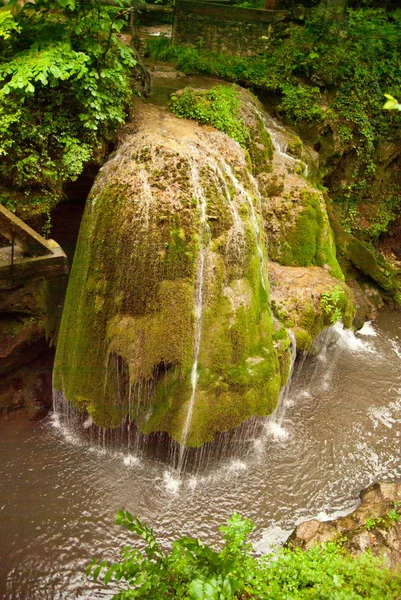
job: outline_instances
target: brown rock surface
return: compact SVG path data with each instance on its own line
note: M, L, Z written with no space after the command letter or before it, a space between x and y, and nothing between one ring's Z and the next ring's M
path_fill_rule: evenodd
M296 528L287 541L287 545L308 550L315 544L344 540L344 547L352 554L359 554L369 549L377 556L382 555L390 568L395 568L401 566L401 482L394 483L376 483L360 493L361 505L350 514L332 521L322 522L316 519L302 523Z

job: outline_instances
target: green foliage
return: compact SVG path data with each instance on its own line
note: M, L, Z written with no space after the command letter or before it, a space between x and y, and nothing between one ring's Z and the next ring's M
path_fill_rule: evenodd
M387 513L384 517L378 516L373 515L366 520L365 525L365 529L370 530L380 526L384 527L388 527L396 524L401 520L400 507L401 503L397 501L393 501L393 506Z
M389 110L401 110L401 104L397 102L397 100L392 96L388 94L384 94L388 101L384 104L383 108Z
M347 303L347 299L345 294L341 287L338 286L332 290L325 292L321 294L320 302L320 306L323 313L327 318L330 324L334 324L342 318L343 310L342 310Z
M99 563L95 560L87 567L87 575L92 574L95 580L101 578L107 586L113 580L121 589L113 596L114 600L137 598L156 600L163 598L173 598L189 600L232 600L236 599L281 600L297 600L313 598L317 600L396 600L401 595L401 576L386 569L380 560L367 553L354 558L346 554L338 545L331 543L324 546L315 546L307 552L300 550L282 549L268 556L254 557L252 545L246 539L254 527L248 519L243 520L237 513L233 515L226 526L219 529L223 534L223 544L220 551L203 544L199 539L183 537L174 542L170 553L164 551L156 541L153 531L126 511L117 511L117 523L141 538L144 549L140 551L129 546L122 549L120 561L110 565L105 560Z
M219 528L223 534L224 544L222 550L217 551L204 544L198 539L183 537L173 543L170 555L161 549L154 536L153 531L136 519L127 511L118 511L116 522L141 538L145 544L143 552L128 546L121 550L122 561L109 565L104 561L99 564L94 560L87 569L88 576L91 572L95 580L101 575L106 585L113 579L118 582L125 580L129 586L129 591L122 591L113 596L114 600L122 600L126 598L145 598L159 600L163 597L186 598L192 600L227 600L238 597L245 589L246 583L256 565L256 561L251 555L252 546L245 541L253 526L248 519L243 520L237 513L233 515L226 526Z
M385 520L381 517L369 517L366 521L365 525L365 529L369 531L380 525L385 523Z
M346 173L338 172L335 194L341 201L342 224L351 232L361 234L375 242L389 227L393 219L381 200L392 197L395 204L401 197L401 185L395 178L390 182L383 176L384 155L392 145L400 143L401 115L397 110L383 111L383 94L387 94L388 101L385 108L398 109L398 104L389 94L398 94L401 87L401 10L365 7L347 10L346 18L339 19L318 7L308 12L303 23L296 21L274 29L263 43L260 55L248 58L231 56L194 48L172 46L164 39L152 40L149 47L151 56L164 60L173 60L183 72L209 74L266 91L281 98L276 110L315 142L319 139L322 149L323 160L327 160L327 169L335 172L344 156ZM355 211L348 216L348 205ZM361 214L357 209L362 206Z
M320 91L318 87L308 87L301 85L295 86L291 84L284 84L281 88L283 96L281 104L281 109L292 123L296 124L303 121L310 122L320 122L324 120L325 114L319 105Z
M401 517L400 513L397 510L397 508L392 508L386 515L388 519L391 523L397 523L400 521Z
M245 147L249 136L247 130L238 114L240 104L234 88L226 86L216 86L208 90L195 90L191 88L186 88L180 93L172 95L169 107L174 114L179 117L193 119L203 124L210 124L231 137Z
M58 198L64 181L76 179L85 164L101 151L102 146L114 136L117 126L124 122L131 93L129 78L130 69L135 63L132 52L116 40L114 34L120 30L124 22L118 15L118 8L103 7L99 0L38 0L20 7L13 1L0 10L0 154L2 158L0 166L0 181L6 187L24 190L33 188L40 195L50 198Z

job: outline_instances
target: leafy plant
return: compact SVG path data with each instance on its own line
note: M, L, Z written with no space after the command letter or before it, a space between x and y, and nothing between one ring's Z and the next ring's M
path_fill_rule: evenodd
M383 95L387 98L387 102L384 104L383 108L389 110L400 110L401 112L401 104L397 102L397 100L392 96L388 94Z
M401 516L399 512L398 512L396 508L392 508L387 514L386 516L389 521L393 523L398 523L400 520Z
M332 290L328 291L322 293L320 299L320 306L323 313L328 319L330 324L334 324L342 318L342 308L345 302L346 304L346 297L344 292L340 286L338 286Z
M372 516L367 519L365 523L365 529L370 530L374 529L376 527L385 522L385 521L382 517L378 516L379 517L374 517Z
M127 511L118 511L116 523L139 536L146 544L142 552L127 545L121 552L122 558L121 562L109 565L104 561L99 564L94 560L87 569L88 576L91 572L95 580L101 575L106 585L113 579L117 582L125 580L129 586L129 592L121 591L114 596L114 600L128 598L146 598L158 600L164 596L178 598L188 598L192 600L228 600L236 597L244 590L249 573L256 563L250 554L252 547L246 543L246 537L254 527L247 519L243 520L239 515L234 514L229 521L227 526L219 528L223 534L224 544L220 552L202 543L199 539L183 537L173 543L172 552L168 554L162 550L156 540L152 530L135 518Z
M0 12L0 154L2 158L0 166L0 182L5 188L34 192L50 201L59 199L62 185L66 181L76 179L86 163L102 152L102 146L114 137L117 126L124 122L128 105L132 94L129 77L131 68L136 64L131 50L119 42L114 34L119 32L124 23L124 13L117 7L104 7L100 0L41 0L21 6L15 0L11 0Z
M247 130L242 121L238 116L239 106L239 100L233 87L223 86L216 86L209 90L195 90L188 87L179 93L173 94L169 105L170 109L176 116L186 118L193 119L203 124L210 124L222 131L244 146L245 146L249 136Z
M400 502L394 500L393 507L388 511L384 517L380 516L375 516L373 515L366 520L365 525L365 529L371 530L379 526L387 526L396 524L401 520L401 515L399 511L400 507Z
M113 596L114 600L138 598L153 600L164 598L173 598L185 600L232 600L236 599L281 600L297 600L314 598L321 600L360 600L365 599L396 600L401 595L401 575L386 569L380 560L367 553L354 558L346 554L339 545L332 543L322 546L315 546L307 552L297 549L282 549L266 556L254 557L252 545L246 539L254 527L250 521L235 514L229 519L228 524L220 529L223 534L223 546L219 551L204 544L198 539L183 537L174 542L170 553L162 549L150 528L126 511L117 511L117 523L142 539L143 551L127 546L121 550L121 561L109 565L105 560L99 563L95 560L87 567L87 574L107 585L112 582L121 589Z

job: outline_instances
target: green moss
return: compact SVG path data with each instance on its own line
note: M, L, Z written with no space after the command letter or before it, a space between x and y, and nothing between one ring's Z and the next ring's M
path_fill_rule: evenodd
M240 102L234 86L219 85L214 87L209 90L196 90L192 88L186 88L172 95L169 107L172 112L177 116L196 120L202 124L209 124L222 131L231 137L243 146L246 147L247 140L249 135L239 115Z
M271 162L273 158L273 147L270 135L264 126L262 119L256 114L254 118L255 125L249 126L249 134L246 145L249 154L250 166L253 174L256 176L262 173L271 172L272 169Z
M329 211L330 220L339 254L346 268L350 265L378 284L383 291L384 295L393 299L396 305L401 305L401 280L399 272L381 255L352 235L344 231L339 222L331 210Z
M224 191L229 182L213 182L208 165L199 172L199 182L205 193L210 234L200 237L200 211L190 184L190 163L180 155L164 147L147 147L132 153L117 177L111 167L102 172L86 208L68 289L54 371L54 386L78 407L87 411L96 423L106 428L117 426L128 412L142 432L166 431L176 440L194 447L211 440L217 432L232 428L255 414L269 414L277 404L280 388L288 374L285 343L278 348L273 345L273 328L268 291L261 280L261 264L248 202L237 194L235 198L243 227L241 244L229 243L234 214ZM187 441L182 436L192 392L191 372L194 359L195 319L194 306L197 288L199 251L202 243L205 252L201 346L198 359L198 376L193 416ZM144 203L139 190L145 174L150 186L151 201ZM245 172L236 174L247 185ZM261 233L261 248L266 246Z
M294 134L288 141L287 149L287 153L295 158L299 160L305 160L305 151L304 146L301 140L298 136Z
M296 327L292 329L295 336L297 348L302 351L307 351L310 349L313 340L311 334L306 330L301 327Z
M288 225L288 213L283 213L282 218L283 222L279 237L273 237L272 258L284 265L293 266L323 266L328 265L330 274L340 280L344 281L344 276L337 260L334 239L320 192L305 188L300 191L299 198L290 197L286 199L291 203L290 213L294 211L296 215L293 225Z

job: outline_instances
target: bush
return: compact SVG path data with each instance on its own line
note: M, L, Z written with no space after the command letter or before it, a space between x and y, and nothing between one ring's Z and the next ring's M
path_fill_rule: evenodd
M76 179L85 164L101 152L103 144L112 138L118 125L124 122L131 93L129 78L130 69L135 63L131 50L119 43L114 34L120 30L124 21L118 15L118 9L103 7L98 0L38 0L21 8L12 0L0 10L0 181L4 187L36 191L36 196L59 197L63 182Z
M121 550L122 560L109 566L105 560L99 564L95 560L87 567L87 575L92 574L95 580L100 577L107 586L112 580L121 589L113 596L113 600L121 600L138 598L152 600L171 598L191 600L232 600L236 599L285 600L311 599L322 600L395 600L401 597L401 576L386 569L381 561L368 553L354 558L344 553L339 545L331 543L321 547L317 545L307 552L299 550L283 549L266 556L254 557L252 545L246 539L255 526L235 513L220 530L223 534L223 545L219 551L204 544L198 539L183 537L174 542L170 553L163 550L156 540L153 531L126 511L117 511L117 523L140 537L145 545L143 551L127 546Z
M249 136L246 128L242 121L238 116L240 103L235 91L233 88L225 86L216 86L209 90L196 90L189 88L184 89L182 92L172 95L169 107L176 116L195 120L202 124L209 124L213 126L231 137L243 146L245 146Z

